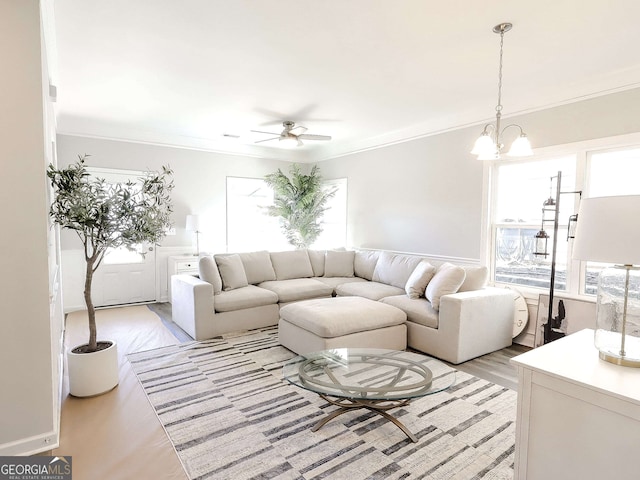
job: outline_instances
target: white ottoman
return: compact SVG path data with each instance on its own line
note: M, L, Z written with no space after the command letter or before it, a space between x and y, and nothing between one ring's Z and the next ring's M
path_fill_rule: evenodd
M396 307L360 297L337 297L308 300L290 304L281 308L278 333L280 344L299 354L337 348L379 348L397 350L405 350L407 345L406 314Z

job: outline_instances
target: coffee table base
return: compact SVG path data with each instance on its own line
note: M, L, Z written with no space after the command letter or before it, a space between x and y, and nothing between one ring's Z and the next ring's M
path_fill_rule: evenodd
M315 432L321 428L330 421L340 415L351 410L363 408L378 414L394 424L405 433L405 434L412 442L417 443L418 439L406 426L395 417L386 412L387 410L408 405L411 401L407 399L401 400L383 400L353 399L339 398L335 400L323 394L318 395L330 404L341 408L328 414L318 422L311 430Z

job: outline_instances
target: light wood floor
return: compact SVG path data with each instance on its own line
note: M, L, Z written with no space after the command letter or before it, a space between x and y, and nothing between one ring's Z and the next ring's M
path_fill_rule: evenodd
M107 338L117 341L120 358L120 385L115 389L101 396L85 399L79 399L68 396L65 378L65 396L62 408L60 446L52 451L42 453L50 455L71 455L73 459L74 478L144 479L148 478L185 479L186 475L174 450L125 357L128 352L138 351L193 340L171 320L171 306L168 302L145 306L135 306L99 311L98 316L99 331ZM455 366L457 369L511 389L517 389L516 370L509 363L509 359L529 349L516 345ZM86 335L86 312L75 312L67 318L65 345L80 344Z
M448 364L459 370L513 390L517 390L517 375L516 368L510 364L510 359L531 349L520 345L515 344L506 348L471 360L457 365ZM192 341L191 337L187 334L171 320L171 303L156 303L149 305L149 308L160 316L164 324L176 337L181 342Z

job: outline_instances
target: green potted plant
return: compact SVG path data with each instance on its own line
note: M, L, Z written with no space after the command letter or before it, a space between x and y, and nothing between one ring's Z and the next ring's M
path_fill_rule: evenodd
M279 218L282 229L289 243L298 249L308 248L316 241L323 229L321 221L323 215L327 207L325 203L336 194L336 188L328 188L322 184L322 179L318 166L313 166L309 175L302 174L298 164L293 164L290 170L291 179L279 169L274 173L265 176L265 182L274 190L274 205L267 207L267 214Z
M109 249L123 247L131 249L143 242L158 243L171 225L172 204L170 194L173 188L172 171L167 167L163 167L162 172L152 172L139 179L139 183L132 182L111 184L100 178L90 177L84 162L89 155L82 155L76 163L60 169L50 164L47 170L47 175L52 185L54 196L49 213L54 222L62 228L74 231L82 241L86 264L84 290L84 298L88 313L89 335L88 343L69 350L67 356L70 394L81 397L98 395L114 388L118 383L118 368L117 345L112 341L97 341L95 313L91 292L93 276Z

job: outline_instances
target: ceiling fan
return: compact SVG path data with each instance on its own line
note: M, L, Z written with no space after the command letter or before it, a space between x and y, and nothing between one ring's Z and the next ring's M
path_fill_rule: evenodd
M305 145L301 140L331 140L331 136L321 135L306 134L307 128L302 126L295 126L294 121L283 121L284 130L280 133L268 132L252 130L252 132L273 135L275 136L273 137L257 141L254 143L260 143L274 140L278 140L287 146L298 147Z

